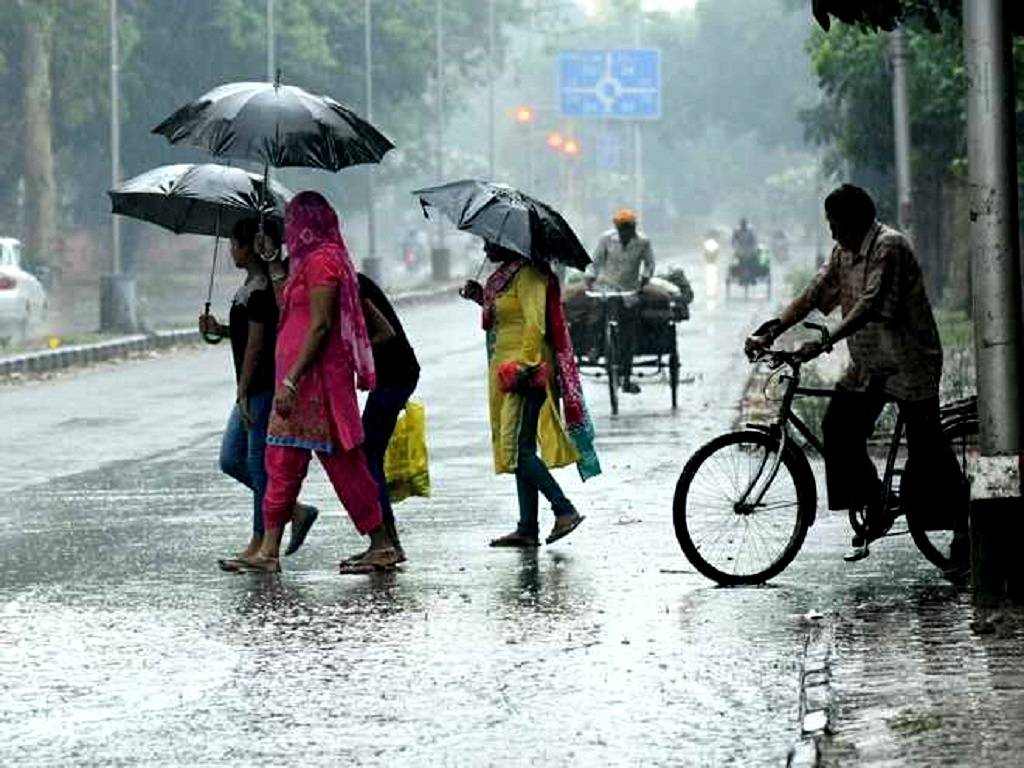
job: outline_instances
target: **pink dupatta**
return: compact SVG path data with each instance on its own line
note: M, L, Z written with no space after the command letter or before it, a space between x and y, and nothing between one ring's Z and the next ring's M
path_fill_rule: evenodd
M357 274L341 234L337 214L324 197L317 192L305 191L295 196L286 208L285 236L292 273L298 273L304 260L312 252L323 251L340 265L342 276L339 289L338 306L340 317L338 328L345 349L356 373L357 386L363 390L372 390L377 385L371 346L362 310Z

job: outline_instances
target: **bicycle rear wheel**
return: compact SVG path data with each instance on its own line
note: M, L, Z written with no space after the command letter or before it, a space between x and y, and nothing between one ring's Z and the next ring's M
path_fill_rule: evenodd
M914 504L912 493L904 495L906 520L910 534L919 550L933 564L943 570L952 567L951 547L954 534L953 529L957 521L965 532L969 500L969 485L966 468L968 454L977 446L978 422L973 419L966 419L943 426L943 432L953 449L962 473L964 486L963 509L946 510L949 524L937 524L935 518L941 511Z
M618 326L612 323L607 323L605 327L605 337L604 346L605 364L608 382L611 411L612 415L618 415L618 400L619 386L620 344Z
M816 495L812 476L800 463L799 455L786 450L773 478L768 478L779 449L778 440L770 434L756 431L740 431L719 436L698 450L686 464L677 483L673 510L676 537L686 557L700 573L722 585L760 584L779 574L795 557L801 546L815 511ZM751 502L767 482L767 488L756 505Z

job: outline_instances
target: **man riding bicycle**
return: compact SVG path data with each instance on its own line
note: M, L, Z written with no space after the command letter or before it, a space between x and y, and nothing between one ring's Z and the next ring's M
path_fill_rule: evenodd
M597 282L617 291L637 291L643 288L654 274L655 268L654 254L649 239L637 230L637 215L629 209L621 209L613 217L614 229L607 231L600 238L587 274L588 287ZM640 387L631 381L632 360L637 340L638 325L636 312L628 311L619 319L622 343L619 365L623 391L632 394L640 393ZM630 308L637 306L637 301L626 305Z
M895 400L907 425L908 458L904 489L936 515L945 504L959 513L966 508L966 491L957 460L941 431L938 396L943 354L924 279L910 242L902 233L875 220L876 206L867 191L846 183L830 193L823 203L836 248L805 290L777 318L762 325L744 343L748 354L770 347L779 336L816 309L827 315L839 305L843 317L827 342L807 342L798 350L805 360L829 351L835 342L846 338L851 361L831 400L822 423L829 509L866 511L867 536L855 536L847 560L853 562L869 555L868 542L884 534L891 523L891 512L880 508L880 484L874 463L868 455L867 442L886 402ZM966 520L957 519L951 555L960 568L966 556ZM919 473L927 469L927 482Z

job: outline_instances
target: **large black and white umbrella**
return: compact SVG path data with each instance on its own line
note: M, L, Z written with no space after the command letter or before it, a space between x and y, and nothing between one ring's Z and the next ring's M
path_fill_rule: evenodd
M237 221L245 219L275 220L282 230L285 207L292 195L286 188L275 182L267 182L264 176L248 172L243 169L213 164L174 164L155 168L128 180L109 192L113 213L156 224L177 234L213 235L215 239L205 310L209 315L221 235L230 234ZM220 335L204 337L213 344L220 340Z
M486 181L469 179L414 191L426 213L428 207L436 207L460 230L471 233L535 261L547 263L558 261L581 270L585 269L592 259L562 215L550 206L508 185Z
M378 163L394 145L372 125L332 98L313 94L294 86L265 82L237 82L218 86L176 111L152 130L174 144L185 142L208 149L214 157L248 159L273 167L305 167L336 171L349 166L366 163Z
M113 213L156 224L177 234L194 234L215 236L228 235L239 220L250 218L275 219L279 225L283 224L284 209L292 194L280 184L271 181L269 191L265 191L263 175L248 172L243 169L215 164L174 164L155 168L125 181L109 192Z

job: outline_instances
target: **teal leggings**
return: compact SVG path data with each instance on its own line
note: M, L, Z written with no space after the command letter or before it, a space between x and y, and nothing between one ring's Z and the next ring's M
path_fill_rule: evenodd
M544 390L530 390L524 397L518 443L516 477L520 516L517 533L534 538L538 535L538 517L539 493L543 494L550 504L556 516L572 515L576 511L542 460L537 454L537 431L540 412L545 400Z

